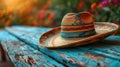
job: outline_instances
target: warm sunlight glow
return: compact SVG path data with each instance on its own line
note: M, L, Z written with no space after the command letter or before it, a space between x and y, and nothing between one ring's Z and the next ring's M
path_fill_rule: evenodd
M24 12L33 6L36 1L37 0L6 0L4 1L6 6L6 11L9 13L15 11L20 13L20 14Z

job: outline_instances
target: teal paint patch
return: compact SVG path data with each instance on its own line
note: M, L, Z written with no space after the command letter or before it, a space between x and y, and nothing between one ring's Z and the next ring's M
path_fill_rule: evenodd
M1 41L1 45L2 45L4 49L7 53L10 58L11 62L13 63L15 67L57 67L55 66L60 67L64 67L63 65L57 62L53 59L51 58L39 51L34 49L28 45L27 45L23 42L19 40L15 37L4 31L0 31L0 36L2 36L2 39L0 41ZM4 35L4 36L1 35L5 34Z
M106 39L99 42L94 43L84 46L74 48L62 49L56 49L52 50L45 48L41 47L36 41L40 40L39 39L39 37L34 37L36 35L41 36L41 34L37 34L38 32L33 30L33 33L32 30L31 30L28 35L28 32L26 32L27 29L31 29L29 28L23 28L22 26L20 31L19 30L17 32L12 29L18 30L17 29L13 28L9 28L6 30L12 33L10 34L16 35L19 39L24 40L25 43L29 43L25 45L28 45L41 52L42 52L47 55L53 58L57 61L58 61L63 64L70 67L76 67L80 66L93 67L110 67L117 66L119 67L120 59L120 52L119 54L120 50L120 36L111 36L107 38ZM45 30L43 31L38 31L40 32L38 33L46 32ZM41 28L35 28L41 30L43 29ZM28 39L28 37L32 37L31 39ZM21 34L20 32L21 31ZM23 34L25 35L22 35Z

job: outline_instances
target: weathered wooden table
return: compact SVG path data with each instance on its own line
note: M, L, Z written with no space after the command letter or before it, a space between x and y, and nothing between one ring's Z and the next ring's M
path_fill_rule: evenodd
M39 38L41 35L42 34L47 31L51 29L49 28L40 28L30 27L12 26L14 27L10 27L3 29L5 30L0 30L0 39L1 45L9 57L11 62L12 62L15 67L120 67L120 36L111 36L99 42L94 43L84 46L72 48L64 49L48 49L40 46L39 43Z

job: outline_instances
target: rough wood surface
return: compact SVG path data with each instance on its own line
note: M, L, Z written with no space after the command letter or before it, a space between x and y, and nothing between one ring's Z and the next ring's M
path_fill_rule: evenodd
M1 43L0 46L0 61L6 61L6 55L4 49L3 50Z
M6 28L7 31L15 36L29 45L35 49L37 49L37 50L42 52L45 53L45 54L50 56L56 60L70 67L76 67L80 66L85 67L119 67L120 65L120 36L111 36L100 42L95 43L91 44L90 44L87 46L78 47L74 48L62 49L53 49L53 50L41 47L39 44L39 40L38 42L40 35L41 37L41 34L49 30L50 29L43 28L39 28L23 27L12 27L10 28Z
M3 32L3 30L0 34L0 35L3 39L2 38L1 43L4 49L8 54L10 58L10 59L14 65L16 67L65 67L63 65L57 62L53 59L44 54L39 51L34 49L28 45L27 46L24 42L20 41L16 38L12 36L6 32Z

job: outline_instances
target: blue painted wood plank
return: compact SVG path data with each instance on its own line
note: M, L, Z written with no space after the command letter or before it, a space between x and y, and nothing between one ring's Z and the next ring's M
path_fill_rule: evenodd
M33 47L33 48L38 50L54 58L58 61L68 66L75 67L79 66L96 67L100 67L98 66L105 67L111 67L115 66L119 67L120 65L120 56L119 58L120 54L120 36L111 36L100 42L95 43L91 44L87 45L89 46L75 47L77 48L61 49L52 50L45 48L44 48L40 46L38 41L40 36L41 36L41 34L49 30L49 29L46 30L45 28L43 31L43 28L36 28L32 29L29 27L30 28L22 27L13 27L9 28L6 28L7 31L17 37L23 41L27 43L27 45L29 45ZM38 30L40 31L37 31Z
M2 39L0 40L2 45L4 49L8 54L10 58L10 59L14 65L16 67L64 67L63 65L57 62L53 59L44 54L39 51L34 49L28 45L27 46L24 42L20 41L16 38L8 33L4 31L0 31L0 36Z

